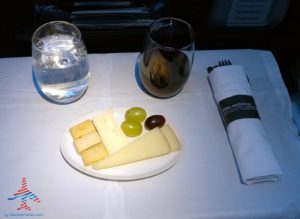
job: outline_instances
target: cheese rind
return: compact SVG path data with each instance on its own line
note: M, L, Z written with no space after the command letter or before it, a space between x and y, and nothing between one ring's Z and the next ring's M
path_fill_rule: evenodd
M79 138L75 139L74 138L74 143L78 152L80 153L90 147L97 144L101 143L101 139L100 136L97 131L93 131Z
M93 119L94 124L101 137L104 144L109 154L112 154L128 143L128 139L119 126L116 121L113 114L113 111L110 109L101 114L94 116Z
M165 125L161 128L161 130L162 132L166 138L170 146L171 150L171 152L177 151L181 149L181 144L177 136L171 127L167 124Z
M72 134L73 139L75 139L94 131L96 131L96 130L92 121L93 120L86 120L74 126L69 129L71 136Z
M89 165L108 156L108 153L106 149L103 144L97 144L81 152L81 155L85 166Z
M94 163L91 168L98 169L103 169L121 165L130 163L151 158L167 154L171 151L168 143L166 139L162 133L159 128L155 128L150 131L144 135L129 143L114 153L110 155L104 159Z

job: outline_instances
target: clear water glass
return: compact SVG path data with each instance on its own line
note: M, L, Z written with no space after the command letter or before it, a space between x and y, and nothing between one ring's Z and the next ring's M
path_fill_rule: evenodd
M39 27L34 33L32 37L32 51L34 76L40 91L48 98L56 103L65 104L73 102L81 98L87 89L89 80L90 73L86 47L82 39L80 31L77 27L70 23L63 21L53 21L45 24Z
M194 33L191 25L181 19L170 17L164 17L155 21L151 26L145 40L145 47L140 59L140 77L144 90L153 96L160 98L169 98L175 96L181 91L188 80L193 63L195 46L194 39Z

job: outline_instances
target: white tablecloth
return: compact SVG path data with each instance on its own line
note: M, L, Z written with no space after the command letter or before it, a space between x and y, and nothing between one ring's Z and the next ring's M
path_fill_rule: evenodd
M135 77L135 65L139 53L95 54L90 55L91 77L89 87L85 95L77 102L66 105L58 105L46 101L38 94L32 80L31 58L0 58L0 208L0 218L23 216L27 218L113 218L143 219L224 218L300 218L300 141L291 118L291 106L290 99L273 55L269 51L247 50L225 50L223 51L196 51L194 63L189 80L181 93L171 99L158 99L148 96L138 87ZM71 167L63 158L60 151L60 142L64 131L69 124L82 115L92 112L117 107L131 107L140 106L146 109L166 115L175 127L183 143L183 155L175 166L160 175L137 181L121 182L102 180L85 175ZM209 87L206 68L224 59L230 59L232 63L244 66L252 86L257 106L264 126L272 144L274 153L283 171L283 175L278 182L263 183L245 186L241 181L228 139ZM21 200L7 200L20 189L23 176L27 181L27 188L39 197L40 204L29 200L31 211L17 210Z

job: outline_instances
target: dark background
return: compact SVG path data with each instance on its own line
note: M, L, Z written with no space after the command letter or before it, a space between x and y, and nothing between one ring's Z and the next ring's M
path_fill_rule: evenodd
M247 48L268 50L272 51L279 65L283 78L290 93L295 93L298 89L297 79L300 72L300 0L290 0L284 17L280 22L258 27L229 27L225 25L216 25L212 20L215 3L223 0L175 0L157 1L153 0L127 1L88 1L93 5L102 2L101 6L84 6L87 1L57 0L32 1L26 0L21 1L9 1L1 7L0 40L0 57L31 56L31 43L30 41L32 34L36 28L47 21L56 20L66 20L77 24L81 31L89 53L124 52L135 52L142 51L144 38L147 30L147 21L150 25L151 21L163 16L171 16L180 18L189 22L192 26L195 32L196 38L196 49L200 50L223 49L243 49ZM132 7L145 7L151 9L149 13L128 17L115 14L96 18L76 17L72 12L84 10L87 11L97 9L116 9L112 3L116 3L117 7L124 9ZM145 24L139 26L125 27L122 23L125 19L134 23L136 19L146 20ZM111 24L117 24L104 26L106 21ZM274 3L287 0L273 0ZM229 4L232 0L225 0ZM257 2L265 0L252 0ZM98 25L99 21L102 25Z

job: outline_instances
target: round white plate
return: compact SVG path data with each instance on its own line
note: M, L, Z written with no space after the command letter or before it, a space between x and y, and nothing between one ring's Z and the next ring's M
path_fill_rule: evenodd
M73 140L71 135L69 132L69 128L87 119L92 119L93 116L98 114L102 112L94 112L83 116L75 121L65 130L61 143L61 152L66 161L73 167L81 172L94 177L103 179L124 181L141 179L149 177L156 175L165 171L174 165L178 159L182 151L173 152L166 155L161 156L149 159L115 167L102 170L97 170L93 169L89 166L84 166L81 156L77 152L73 144ZM124 121L124 117L126 109L113 109L114 116L116 120L119 125ZM142 135L148 132L144 127ZM129 138L130 142L136 138ZM154 115L149 112L147 116ZM168 125L170 123L167 121Z

